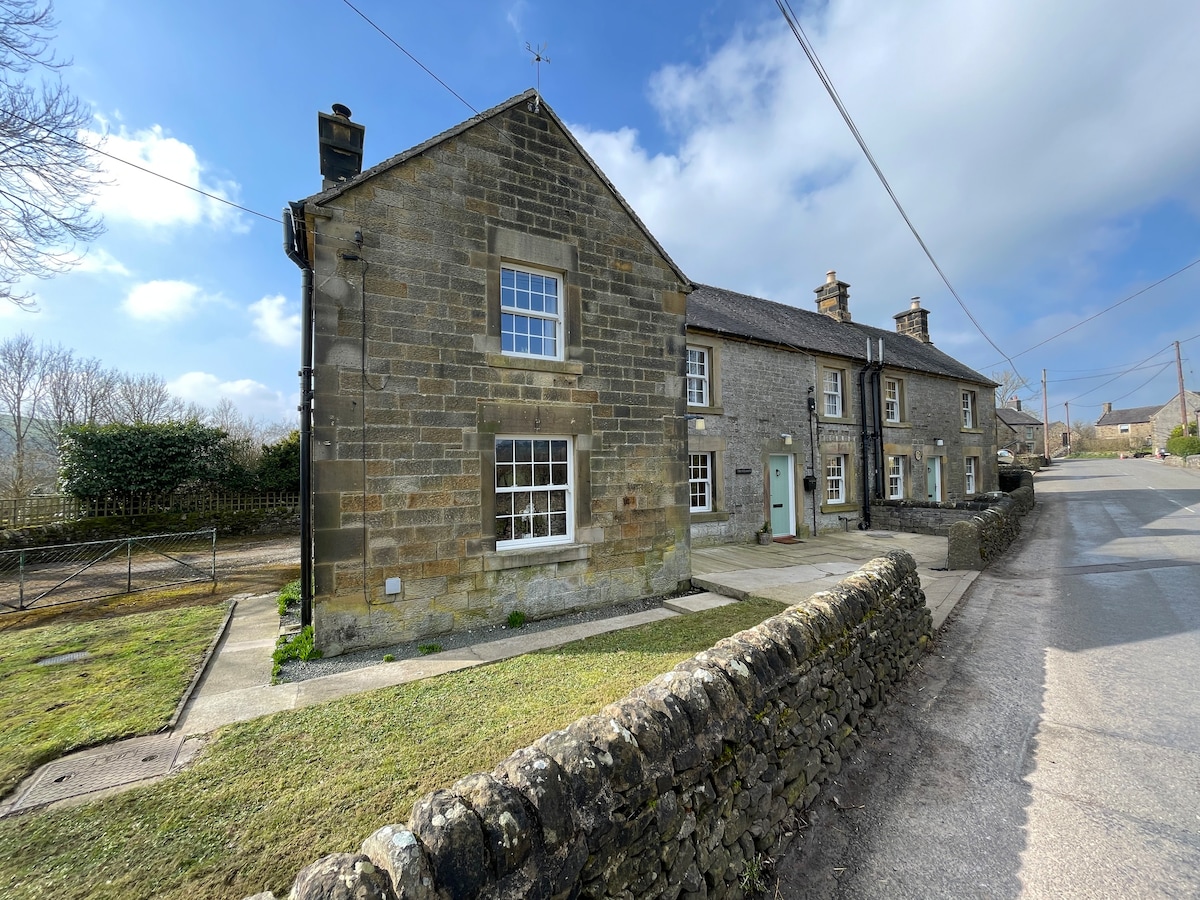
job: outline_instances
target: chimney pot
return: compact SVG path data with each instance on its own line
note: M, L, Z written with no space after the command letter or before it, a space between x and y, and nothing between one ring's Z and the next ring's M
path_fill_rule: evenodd
M910 310L915 310L920 309L920 296L911 298Z
M338 103L334 103L332 106L332 113L337 116L349 120L351 116L351 110L345 105Z
M837 282L836 273L835 269L827 271L826 284L833 284Z

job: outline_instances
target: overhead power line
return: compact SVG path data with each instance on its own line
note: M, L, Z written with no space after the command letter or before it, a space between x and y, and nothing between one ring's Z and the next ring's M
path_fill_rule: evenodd
M840 97L791 8L789 0L776 0L777 5L817 75L893 203L929 261L955 300L981 335L1007 362L1022 384L1028 384L1018 371L1011 358L996 344L969 309L940 266L895 194Z
M1067 402L1072 403L1114 382L1135 370L1143 366L1162 353L1167 352L1173 349L1173 344L1159 350L1100 385L1088 390Z
M1018 358L1055 340L1091 321L1111 311L1179 275L1200 263L1200 259L1196 259L1167 275L1088 317L1083 319L1067 328L1014 355L1012 359Z

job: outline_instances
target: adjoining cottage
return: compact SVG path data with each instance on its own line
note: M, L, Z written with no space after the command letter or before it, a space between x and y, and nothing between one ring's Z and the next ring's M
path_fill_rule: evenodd
M996 424L998 449L1006 450L1018 455L1032 455L1043 454L1045 447L1045 427L1041 420L1022 408L1022 400L1015 398L1004 406L996 409Z
M327 654L432 636L522 612L531 618L673 591L690 578L683 369L686 278L550 108L531 90L360 174L362 133L343 106L322 118L325 190L293 206L293 255L310 274L313 336L312 453L314 624L318 645Z
M896 333L852 322L848 286L829 271L826 283L817 288L817 313L701 284L688 296L688 409L692 413L688 439L692 538L695 546L742 540L764 527L777 539L835 529L871 526L871 500L949 501L973 498L997 488L997 475L993 395L995 383L932 346L927 313L917 300L896 316Z

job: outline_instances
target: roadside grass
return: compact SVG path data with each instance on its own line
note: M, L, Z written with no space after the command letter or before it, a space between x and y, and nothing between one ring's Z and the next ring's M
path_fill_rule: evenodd
M695 653L782 610L784 605L759 599L589 638L563 647L226 727L191 769L153 785L82 806L27 815L0 822L0 893L9 898L240 898L268 889L283 897L298 869L329 852L355 850L364 838L383 824L406 822L414 800L471 772L488 772L509 753L617 699Z
M167 724L225 613L225 606L208 596L205 605L121 615L87 621L66 621L0 630L0 794L5 795L37 767L68 752L127 737L152 733ZM37 660L81 651L91 654L86 660L45 666L37 665Z

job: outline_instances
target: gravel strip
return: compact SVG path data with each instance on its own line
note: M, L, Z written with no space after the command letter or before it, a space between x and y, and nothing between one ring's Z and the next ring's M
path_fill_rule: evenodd
M415 658L422 655L419 647L435 644L446 650L456 649L511 637L518 632L528 634L662 608L664 600L701 592L693 590L667 596L653 597L536 621L528 621L517 630L503 624L487 626L416 641L346 653L336 657L306 661L292 660L283 665L278 678L278 682L297 682L383 663L383 656L390 655L396 660ZM299 625L298 614L283 617L282 624Z

